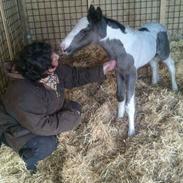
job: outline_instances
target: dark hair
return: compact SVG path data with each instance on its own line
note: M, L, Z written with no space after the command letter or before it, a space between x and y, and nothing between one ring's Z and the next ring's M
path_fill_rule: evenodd
M52 49L50 44L41 42L35 42L31 44L24 47L24 49L20 52L15 61L16 69L16 70L26 78L32 81L37 81L46 76L45 73L51 66L51 61Z

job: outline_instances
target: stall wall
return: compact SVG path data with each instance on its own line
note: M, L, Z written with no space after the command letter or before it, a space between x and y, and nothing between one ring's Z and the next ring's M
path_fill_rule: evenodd
M20 12L22 11L19 3L21 3L20 1L14 0L0 0L0 93L3 93L4 90L6 85L6 79L2 68L5 61L12 61L17 53L18 52L20 51L24 44L24 35L25 31L24 30L23 17L22 17Z
M90 4L94 4L96 7L99 6L101 7L105 15L109 17L117 20L121 23L135 28L139 27L146 22L161 22L166 25L169 30L170 36L175 38L183 36L183 1L179 0L114 0L51 0L25 0L25 5L26 19L30 31L29 33L32 37L33 40L46 40L50 42L57 47L59 42L60 42L76 23L79 18L87 15L87 10Z

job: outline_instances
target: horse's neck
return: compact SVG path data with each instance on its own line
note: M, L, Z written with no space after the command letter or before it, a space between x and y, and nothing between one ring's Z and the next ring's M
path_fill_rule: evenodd
M100 46L102 46L107 52L111 58L116 58L125 51L124 46L126 47L129 44L133 41L133 30L128 28L127 30L126 28L126 33L123 32L119 29L115 29L109 26L107 27L106 36L99 41Z
M99 42L99 45L104 48L104 49L108 54L111 59L117 59L121 56L120 55L124 53L125 51L124 47L120 40L119 40L113 39L115 40L107 40Z

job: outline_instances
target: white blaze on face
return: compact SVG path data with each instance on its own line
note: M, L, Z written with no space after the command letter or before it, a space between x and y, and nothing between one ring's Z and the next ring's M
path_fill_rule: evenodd
M70 45L75 36L83 29L87 27L89 24L88 19L87 21L87 17L83 17L83 19L82 17L74 27L72 30L66 37L62 42L61 44L61 48L64 50L68 48Z

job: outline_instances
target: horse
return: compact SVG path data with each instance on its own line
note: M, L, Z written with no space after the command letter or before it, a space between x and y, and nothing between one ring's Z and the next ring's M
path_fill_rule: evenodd
M100 7L95 8L92 4L89 9L86 17L82 17L74 27L61 43L60 46L64 54L71 55L80 49L92 43L96 43L103 47L106 51L111 59L115 59L117 63L116 70L117 86L117 90L116 94L118 102L118 108L117 117L121 119L126 111L129 123L128 128L128 136L131 136L135 134L135 126L134 122L135 118L135 88L137 77L137 70L141 67L149 63L152 71L152 83L154 84L158 83L159 79L158 66L158 62L161 61L167 66L170 75L172 87L173 90L178 90L175 75L175 66L174 61L171 57L168 37L166 28L162 25L158 23L148 23L144 24L141 28L137 29L130 28L129 26L125 26L121 24L117 21L104 16Z

